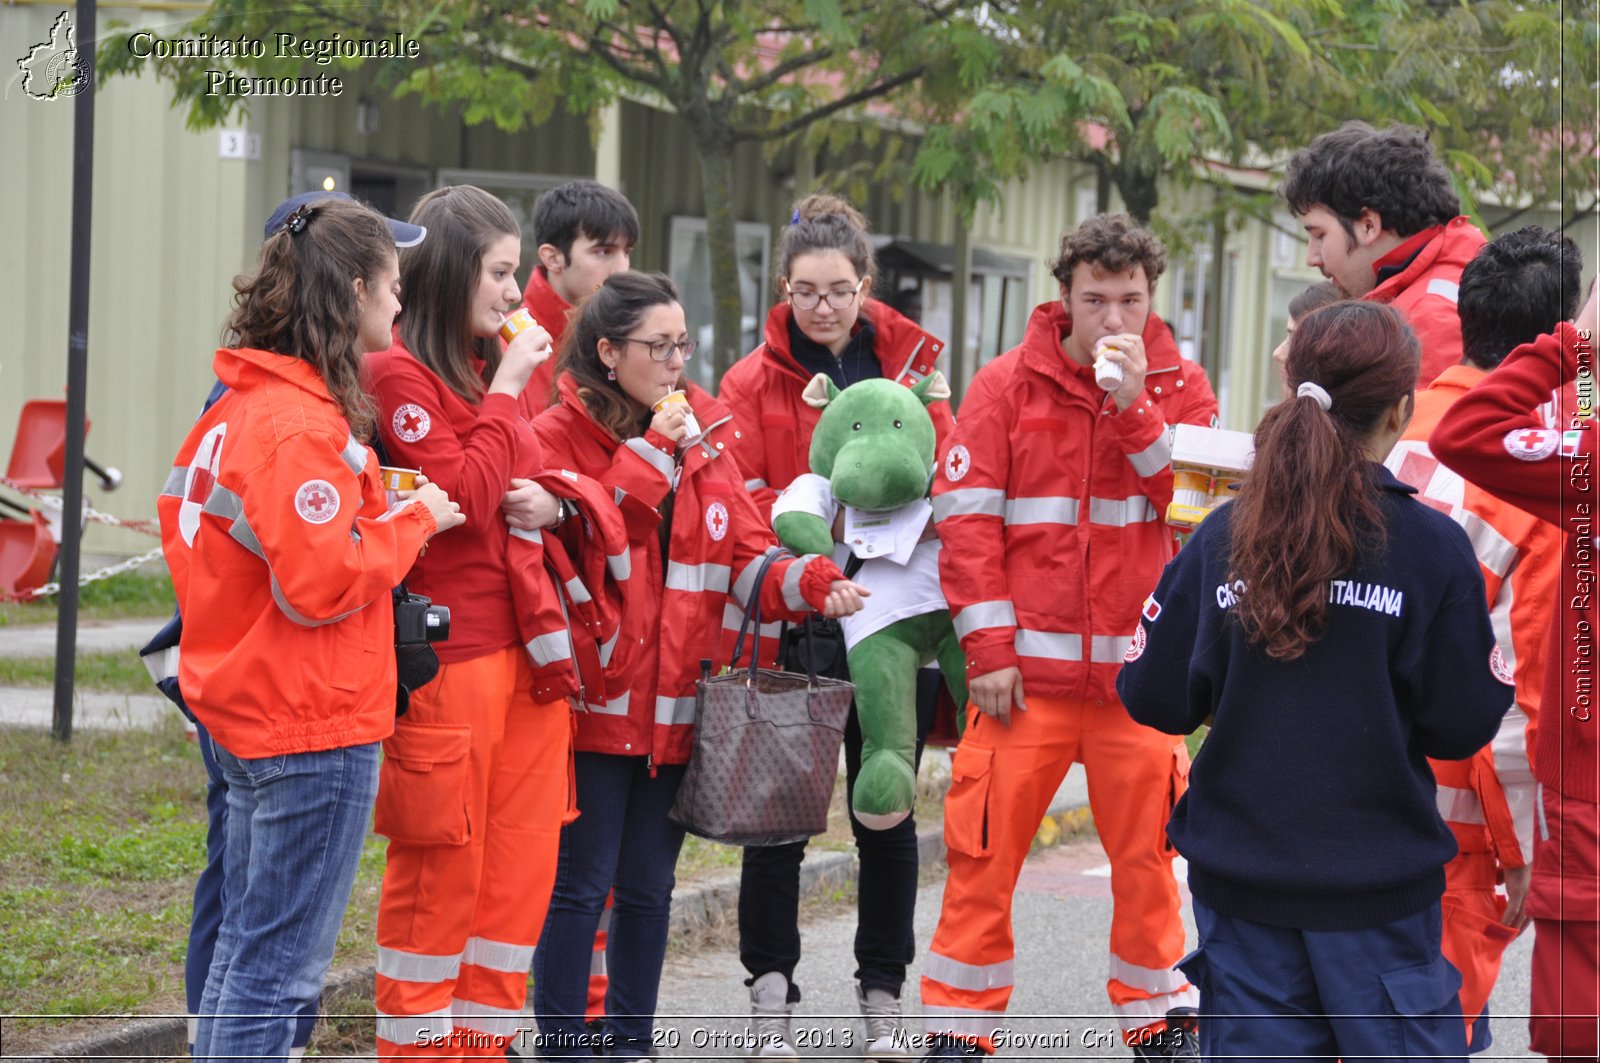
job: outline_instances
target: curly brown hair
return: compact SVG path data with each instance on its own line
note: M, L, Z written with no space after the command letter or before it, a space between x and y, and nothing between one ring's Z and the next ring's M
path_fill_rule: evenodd
M224 344L253 348L304 360L316 369L358 439L370 438L377 406L361 383L362 352L357 349L360 315L354 280L360 277L370 288L396 254L394 238L384 217L353 199L329 197L303 207L305 224L296 231L286 226L263 242L255 273L234 277L235 303L224 326Z
M1419 343L1399 313L1390 306L1362 301L1341 301L1308 314L1293 331L1285 368L1290 393L1309 380L1327 392L1333 403L1327 411L1310 395L1286 399L1269 410L1256 428L1251 472L1232 507L1230 581L1242 580L1246 589L1232 613L1251 640L1275 660L1296 660L1322 634L1326 622L1329 581L1347 574L1359 556L1382 547L1385 531L1373 464L1366 443L1386 412L1415 389L1420 363Z
M874 275L876 262L867 220L864 215L843 198L823 193L813 193L793 204L792 222L781 232L776 260L778 264L776 279L780 291L796 257L813 252L837 251L845 255L860 279Z
M1055 278L1070 291L1072 275L1076 265L1086 262L1107 273L1131 272L1136 266L1142 266L1152 293L1166 265L1166 251L1155 235L1126 214L1100 214L1083 222L1078 227L1063 234L1058 257L1050 265Z

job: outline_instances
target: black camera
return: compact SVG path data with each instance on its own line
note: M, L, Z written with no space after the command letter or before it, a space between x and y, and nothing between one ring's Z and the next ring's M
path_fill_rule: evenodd
M405 591L396 591L394 598L395 645L400 646L430 643L447 640L450 632L450 609L446 606L433 604L431 599Z
M410 693L433 680L439 671L439 661L430 643L447 640L450 630L450 609L446 606L436 605L427 597L410 593L403 584L393 589L395 648L397 664L396 717L403 715L408 710Z

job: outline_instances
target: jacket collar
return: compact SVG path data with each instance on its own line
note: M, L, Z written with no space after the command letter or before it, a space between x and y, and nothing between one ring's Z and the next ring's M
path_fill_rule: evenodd
M1399 493L1413 495L1419 494L1417 488L1400 480L1382 463L1368 461L1368 467L1372 472L1375 484L1379 489Z
M565 335L573 307L550 285L543 265L537 265L531 272L529 281L523 294L524 305L538 322L551 334L554 345L559 346Z
M913 362L926 362L930 367L944 351L943 342L886 304L869 298L861 313L876 331L873 352L886 379L897 380L909 369L915 369ZM788 329L794 312L787 300L774 304L767 317L764 336L763 355L768 363L803 382L811 378L791 354Z
M1374 267L1393 259L1406 264L1399 272L1384 278L1362 298L1387 303L1392 301L1426 273L1438 267L1453 267L1457 271L1465 267L1487 241L1468 216L1463 215L1452 219L1443 226L1424 231L1435 234L1411 255L1409 262L1405 262L1403 252L1407 244L1400 245ZM1414 234L1411 241L1425 234Z
M1472 388L1487 375L1487 371L1473 365L1462 363L1447 368L1436 377L1426 390L1451 391L1458 393L1464 393Z
M221 348L216 351L213 367L217 377L229 388L242 389L260 385L276 379L309 393L324 401L333 402L332 397L321 375L311 363L298 358L251 348Z

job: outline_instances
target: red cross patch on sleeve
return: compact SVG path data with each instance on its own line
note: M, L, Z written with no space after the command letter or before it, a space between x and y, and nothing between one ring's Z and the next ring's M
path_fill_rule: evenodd
M1554 430L1543 428L1525 428L1511 431L1503 438L1503 445L1508 454L1517 459L1527 461L1537 461L1545 459L1555 452L1561 441L1561 435Z
M401 440L411 443L417 442L426 437L431 427L431 418L427 411L417 404L407 403L397 408L392 419L392 426L395 433Z
M295 507L300 516L309 523L319 525L329 522L336 516L340 507L340 497L331 484L324 480L313 479L305 482L297 490L295 496Z
M957 482L964 478L970 470L970 455L965 445L957 445L948 452L945 460L944 469L946 477L950 482Z
M706 527L713 540L720 541L727 535L729 515L726 507L720 502L713 501L708 507L705 516Z

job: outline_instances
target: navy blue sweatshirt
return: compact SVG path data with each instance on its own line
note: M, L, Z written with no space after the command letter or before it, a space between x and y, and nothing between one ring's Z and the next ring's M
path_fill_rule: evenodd
M1486 611L1482 578L1467 536L1449 517L1410 498L1413 490L1374 464L1388 539L1381 555L1361 559L1345 579L1331 581L1325 633L1294 661L1275 661L1248 639L1230 609L1246 588L1228 578L1232 504L1210 515L1167 568L1146 606L1116 687L1132 718L1169 734L1188 734L1212 716L1212 728L1192 768L1189 789L1176 806L1166 832L1187 863L1194 898L1220 914L1266 924L1314 930L1343 930L1378 926L1426 909L1444 893L1443 867L1458 847L1436 809L1436 784L1425 758L1465 759L1491 740L1513 699L1509 669L1490 664L1497 648Z

